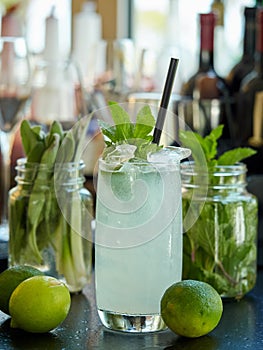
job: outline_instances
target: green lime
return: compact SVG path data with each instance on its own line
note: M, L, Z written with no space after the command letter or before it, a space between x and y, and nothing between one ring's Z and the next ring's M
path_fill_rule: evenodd
M195 280L183 280L172 285L166 290L161 300L161 314L164 321L169 328L174 332L179 335L192 338L199 337L209 333L211 331L217 326L221 318L223 310L223 304L220 296L216 290L212 286L207 283Z
M43 273L37 269L31 266L25 265L16 265L18 266L13 266L0 273L0 310L9 315L9 300L11 295L14 290L21 282L30 277L38 275L43 275Z
M19 328L32 333L45 333L57 327L66 317L69 311L71 302L70 292L65 284L54 277L46 276L35 276L25 280L19 284L12 294L9 303L9 309L11 317L11 328Z

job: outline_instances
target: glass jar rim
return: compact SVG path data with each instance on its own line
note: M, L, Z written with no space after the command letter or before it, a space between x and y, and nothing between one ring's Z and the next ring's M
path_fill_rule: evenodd
M180 164L181 172L182 173L186 175L204 175L225 176L230 176L243 174L247 172L247 168L246 164L242 162L238 162L232 165L216 165L211 168L210 168L206 166L204 167L195 165L195 161L189 161L187 162L183 162Z
M33 162L29 162L28 163L27 158L23 157L16 160L17 165L16 166L16 170L18 166L19 167L23 167L26 165L30 168L42 168L54 171L54 168L58 168L62 170L65 169L65 170L68 169L68 170L73 169L71 170L81 169L85 167L84 161L82 160L81 160L77 162L64 162L62 163L56 162L53 164L43 163Z

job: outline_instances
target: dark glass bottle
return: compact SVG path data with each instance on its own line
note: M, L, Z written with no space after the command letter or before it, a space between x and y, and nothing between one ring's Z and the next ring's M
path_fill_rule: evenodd
M252 136L253 143L256 144L256 139L259 146L262 135L261 125L263 117L263 41L263 8L258 8L256 15L256 43L255 66L253 70L242 80L240 90L238 94L238 107L237 112L239 125L240 137L242 143L247 143Z
M255 51L256 29L256 25L255 21L256 17L256 13L257 7L245 7L244 12L245 26L244 30L243 49L243 54L241 59L231 70L227 76L226 81L230 89L231 94L235 95L239 91L241 82L244 77L253 70L254 66L255 58Z
M200 21L200 42L199 65L198 71L185 83L183 85L181 91L181 95L200 99L209 99L218 98L223 95L221 90L223 79L219 77L214 68L214 30L216 21L216 17L215 13L211 12L212 13L202 14L199 15Z
M181 99L175 109L175 113L186 122L189 127L203 136L208 135L214 128L220 124L224 124L224 129L222 137L222 143L224 143L222 150L231 147L227 144L233 139L232 134L232 107L228 88L223 78L218 75L214 67L214 32L216 21L216 15L213 11L209 13L199 15L200 23L200 42L199 67L197 71L186 83L182 85L181 92Z

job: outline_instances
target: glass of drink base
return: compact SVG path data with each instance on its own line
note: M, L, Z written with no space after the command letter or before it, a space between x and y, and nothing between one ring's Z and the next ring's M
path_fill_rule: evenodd
M182 264L182 225L181 186L179 170L179 164L126 163L120 170L110 170L108 166L104 161L100 160L97 195L95 246L95 269L96 295L98 314L103 325L112 330L137 333L144 332L153 332L167 329L160 314L160 302L163 294L170 285L181 280Z
M164 322L160 315L128 315L116 313L113 313L109 311L102 310L98 310L99 317L103 325L107 328L116 331L120 331L132 333L144 333L161 331L168 329Z

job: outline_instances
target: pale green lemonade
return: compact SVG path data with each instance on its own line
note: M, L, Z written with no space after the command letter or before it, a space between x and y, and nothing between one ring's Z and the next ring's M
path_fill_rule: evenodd
M185 149L171 147L164 150L165 158L152 162L125 162L117 166L100 160L98 179L97 194L95 248L95 269L97 306L102 323L108 328L130 332L146 332L164 329L165 327L160 315L160 300L165 290L172 284L181 280L182 264L182 221L181 184L179 168L181 159L189 155Z

